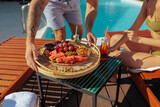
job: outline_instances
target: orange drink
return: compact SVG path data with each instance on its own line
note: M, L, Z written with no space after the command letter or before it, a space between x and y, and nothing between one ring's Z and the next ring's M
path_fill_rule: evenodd
M100 51L101 53L101 60L106 60L108 56L108 43L107 39L104 40L103 38L101 41Z

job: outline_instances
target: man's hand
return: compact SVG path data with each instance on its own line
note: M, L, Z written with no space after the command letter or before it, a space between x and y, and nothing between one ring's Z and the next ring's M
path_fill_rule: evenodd
M97 39L93 33L92 32L88 32L86 35L86 38L88 42L88 44L93 43L96 45L97 41Z
M35 71L38 71L35 61L35 59L36 61L38 57L37 56L37 49L34 43L26 43L26 51L25 56L27 64L27 65Z

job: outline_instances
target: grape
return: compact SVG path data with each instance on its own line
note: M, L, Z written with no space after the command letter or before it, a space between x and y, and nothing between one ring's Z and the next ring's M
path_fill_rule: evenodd
M59 48L59 52L63 52L64 51L63 48Z
M80 46L74 46L74 51L76 51L79 47Z
M50 51L52 51L54 48L55 44L51 43L46 43L45 45L44 43L44 48Z
M73 46L70 46L68 47L69 51L73 51L74 47L73 49Z
M61 49L63 47L63 43L59 43L58 45Z
M63 44L63 47L68 47L68 45L65 41Z
M59 46L57 45L53 47L55 48L54 49L58 51L59 50Z
M67 43L69 48L69 46L74 46L69 42Z
M54 49L54 47L51 47L50 50L53 51Z
M65 47L63 48L64 52L67 52L69 50L67 49L69 48Z

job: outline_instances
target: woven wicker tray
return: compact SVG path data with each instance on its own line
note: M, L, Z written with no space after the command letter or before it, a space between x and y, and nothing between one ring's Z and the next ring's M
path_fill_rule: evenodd
M84 45L91 50L91 52L87 60L80 62L72 64L55 63L51 63L44 55L40 55L39 53L38 58L38 60L36 62L38 66L38 71L44 74L45 75L56 78L67 79L74 78L78 77L83 76L91 72L95 69L96 69L100 62L100 52L98 48L94 44L90 44L94 46L90 46L86 45L84 41L80 43L74 42L78 45Z

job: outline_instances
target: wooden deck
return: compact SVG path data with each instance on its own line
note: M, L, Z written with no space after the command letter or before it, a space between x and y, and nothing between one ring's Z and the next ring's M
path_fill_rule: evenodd
M38 87L35 74L34 74L32 70L27 67L24 56L25 54L25 38L19 38L13 37L0 44L0 96L1 100L2 100L4 96L12 92L19 91L30 91L36 93L39 97ZM124 71L122 75L122 78L120 88L120 92L119 97L120 107L147 107L148 105L135 86L130 77L130 76L131 75ZM46 106L51 106L55 104L61 97L61 85L54 82L49 81L43 78L42 81L44 94L46 98ZM107 83L100 93L103 95L108 96L111 98L115 99L116 85L117 84L111 83ZM79 93L78 95L79 103L80 107L91 107L92 105L91 101L92 101L91 97L85 94ZM65 101L64 99L62 106L65 107L76 107L76 95L73 91ZM98 100L97 107L111 107L113 104L111 102L98 98ZM51 41L53 40L45 39L36 39L35 44L39 47L46 42ZM65 95L69 90L68 88L63 86L62 88L63 92L62 96L63 95ZM25 82L26 78L28 80Z
M0 100L1 100L8 94L17 91L20 86L26 81L31 74L32 74L33 70L29 69L30 68L26 65L25 56L25 38L20 38L12 37L7 40L1 43L0 44ZM42 44L48 41L52 41L50 40L42 40L37 39L35 42L37 46L42 46Z
M123 72L122 77L119 96L120 107L149 107L149 106L139 92L133 83L131 79L129 74L125 72ZM61 97L61 85L51 81L49 81L44 78L42 78L43 91L46 99L46 106L48 107L52 106L58 102L58 101ZM30 91L36 93L39 97L38 87L36 79L36 76L33 72L33 74L28 80L19 90L20 91ZM107 82L106 87L104 87L100 93L101 94L108 97L115 99L116 93L116 84L114 83L108 83ZM85 94L79 93L78 95L79 103L80 107L92 107L92 97ZM63 101L62 107L76 107L77 103L77 98L75 92L71 93L67 99ZM98 99L97 107L111 107L114 105L110 102L99 98ZM69 88L63 86L62 89L63 90L62 94L64 97L69 90Z

